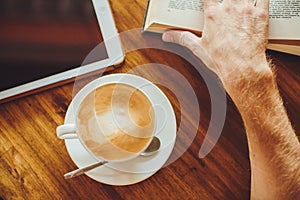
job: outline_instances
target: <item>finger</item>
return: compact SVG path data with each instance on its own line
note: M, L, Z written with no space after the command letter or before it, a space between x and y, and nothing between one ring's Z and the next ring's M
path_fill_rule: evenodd
M242 1L245 5L248 4L253 5L255 3L253 2L257 0L242 0Z
M269 10L269 0L256 0L256 7L258 7L262 8L267 11Z
M205 9L206 9L211 6L214 6L220 3L219 2L218 0L204 0L203 4L204 8Z
M223 4L233 6L231 5L236 5L241 4L239 5L244 5L248 3L252 3L254 1L252 0L223 0Z
M195 45L199 44L200 40L200 38L194 34L190 32L186 31L167 31L163 34L162 38L164 41L169 42L176 43L180 45L184 46L193 51L193 50L195 47Z
M167 42L171 42L179 44L186 47L193 52L193 54L197 56L207 67L215 73L217 74L218 72L216 66L213 61L202 46L201 39L195 35L190 32L184 31L168 31L163 34L163 40Z
M231 4L232 2L232 0L223 0L222 3L225 4Z

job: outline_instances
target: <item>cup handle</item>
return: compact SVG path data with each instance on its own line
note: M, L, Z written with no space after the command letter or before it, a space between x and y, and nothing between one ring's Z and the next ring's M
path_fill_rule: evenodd
M78 137L76 133L76 128L75 124L64 124L59 126L58 126L56 130L57 136L58 138L63 139L77 139Z

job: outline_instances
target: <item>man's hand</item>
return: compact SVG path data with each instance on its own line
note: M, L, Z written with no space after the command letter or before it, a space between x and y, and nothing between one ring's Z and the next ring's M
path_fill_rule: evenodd
M268 34L268 16L269 0L259 0L256 4L251 0L225 0L221 3L217 0L206 0L204 3L204 11L205 19L202 37L198 37L190 32L176 31L168 31L163 34L164 41L177 43L188 48L197 56L214 72L219 76L229 94L234 93L232 84L236 85L240 79L245 76L256 76L256 72L262 72L270 74L271 72L267 62L265 53Z
M286 112L276 84L275 78L267 61L265 53L268 33L268 0L258 0L256 4L251 0L225 0L221 3L217 0L204 0L204 8L205 22L202 37L198 37L189 32L171 31L165 32L163 36L163 40L180 44L188 48L205 63L207 67L217 74L224 86L226 90L233 100L238 108L243 119L248 141L251 170L251 199L300 199L300 146L299 141L291 125Z

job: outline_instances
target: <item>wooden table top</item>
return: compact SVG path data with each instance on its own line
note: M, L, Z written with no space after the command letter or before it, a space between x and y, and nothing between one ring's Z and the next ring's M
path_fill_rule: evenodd
M120 33L126 55L125 63L119 68L104 74L127 73L139 75L155 83L167 96L171 102L176 115L177 127L177 139L169 161L158 171L154 175L143 181L136 184L125 186L113 186L98 182L84 175L68 180L63 179L63 174L76 168L66 149L65 143L56 137L56 127L64 122L65 114L73 96L74 83L70 83L12 101L0 104L0 199L248 199L250 192L250 170L247 141L242 121L238 111L229 97L223 99L221 95L210 92L211 84L215 90L222 91L222 87L217 83L217 79L192 57L189 52L178 46L163 43L158 34L141 34L140 29L142 25L147 0L110 0L117 28ZM277 68L277 82L290 118L299 137L300 134L300 123L298 123L300 111L300 57L271 51L267 51ZM199 150L202 145L209 129L210 131L209 141L217 143L205 158L199 158ZM81 88L96 77L92 76L82 80L79 84ZM214 112L220 115L225 115L223 128L222 119L215 119ZM211 135L218 134L219 129L221 135L217 141ZM217 107L217 111L211 111L213 107ZM224 105L226 110L222 112Z

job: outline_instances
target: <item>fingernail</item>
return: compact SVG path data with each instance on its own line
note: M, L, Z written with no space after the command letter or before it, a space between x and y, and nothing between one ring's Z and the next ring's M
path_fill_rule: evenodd
M163 38L163 41L169 42L173 42L173 38L172 34L171 34L167 32L166 31L163 35L162 40Z

